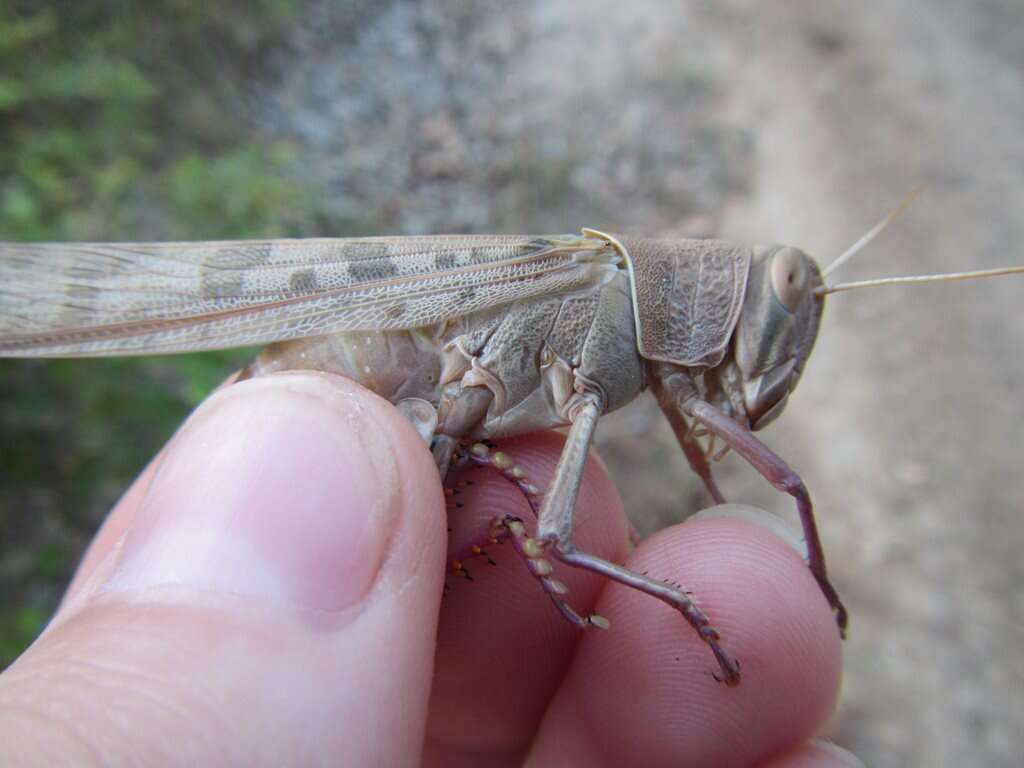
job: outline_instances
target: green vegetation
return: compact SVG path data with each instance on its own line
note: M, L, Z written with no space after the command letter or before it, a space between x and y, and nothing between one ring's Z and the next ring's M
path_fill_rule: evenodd
M81 0L59 4L13 0L0 5L0 240L137 240L308 235L317 213L307 192L292 180L292 148L266 139L240 119L243 87L261 77L269 54L281 44L299 0L225 0L214 4L192 0ZM8 663L31 641L51 614L91 534L113 502L199 399L252 354L232 352L162 358L83 361L0 361L0 667Z

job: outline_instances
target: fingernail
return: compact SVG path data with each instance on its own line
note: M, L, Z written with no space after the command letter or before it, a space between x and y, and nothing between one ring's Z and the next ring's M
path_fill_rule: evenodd
M172 441L126 536L116 565L104 591L132 591L172 585L269 599L306 608L337 612L358 603L369 590L383 561L398 507L398 484L388 434L379 428L370 397L346 381L321 374L282 374L246 381L219 391L195 412Z
M865 768L865 764L856 756L847 750L827 741L819 739L812 739L810 743L815 747L824 752L834 759L851 768Z
M785 519L761 509L748 505L728 503L716 506L700 511L688 519L692 521L725 518L741 520L759 525L770 531L796 551L801 557L806 558L807 554L806 546L800 532L792 526Z

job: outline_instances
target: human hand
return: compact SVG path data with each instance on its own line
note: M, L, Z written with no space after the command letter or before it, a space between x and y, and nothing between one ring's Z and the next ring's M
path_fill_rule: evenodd
M629 553L627 526L618 494L595 461L587 469L578 509L580 548L684 584L713 619L727 648L743 662L744 681L732 690L713 680L714 658L679 615L656 600L558 565L572 605L610 618L612 630L579 632L563 620L507 545L489 552L499 564L470 563L473 583L453 576L445 598L446 514L437 471L419 436L388 403L343 379L321 374L282 374L226 387L201 406L116 506L94 541L57 615L38 641L0 677L0 760L1 764L550 765L700 765L843 766L857 762L809 739L832 712L838 687L841 650L831 612L797 553L763 526L728 517L698 520L664 530ZM453 540L500 514L523 514L523 499L508 482L484 469L450 515ZM504 442L504 447L541 487L553 472L562 439L546 433Z

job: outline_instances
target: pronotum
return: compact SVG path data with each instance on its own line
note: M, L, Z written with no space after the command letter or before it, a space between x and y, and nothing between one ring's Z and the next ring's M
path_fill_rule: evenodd
M717 455L701 441L704 434L721 440L796 502L808 549L808 565L843 630L847 612L829 580L807 489L798 475L752 434L779 416L798 381L815 341L827 293L872 285L1006 274L1023 268L827 285L824 276L866 244L899 212L898 208L823 272L810 257L796 248L774 245L747 246L719 240L661 240L615 236L590 229L566 236L456 236L203 242L0 244L0 357L102 356L183 352L260 344L269 345L243 375L256 376L288 369L320 369L352 378L393 402L427 441L443 478L456 463L493 465L523 490L538 518L532 537L518 518L495 519L482 540L510 539L559 610L576 626L608 626L604 617L573 611L548 559L589 570L651 595L677 609L713 651L725 684L739 683L739 665L708 618L683 589L576 549L573 538L574 505L586 457L599 418L651 388L692 468L718 503L723 500L709 467ZM507 455L489 450L486 440L569 425L568 437L550 486L541 494Z

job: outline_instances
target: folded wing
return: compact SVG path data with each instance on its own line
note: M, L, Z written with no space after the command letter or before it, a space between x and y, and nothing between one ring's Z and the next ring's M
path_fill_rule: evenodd
M0 243L0 356L99 356L180 352L252 345L343 331L393 330L426 326L524 298L575 290L595 280L593 254L606 247L602 241L584 237L464 236L157 243Z

